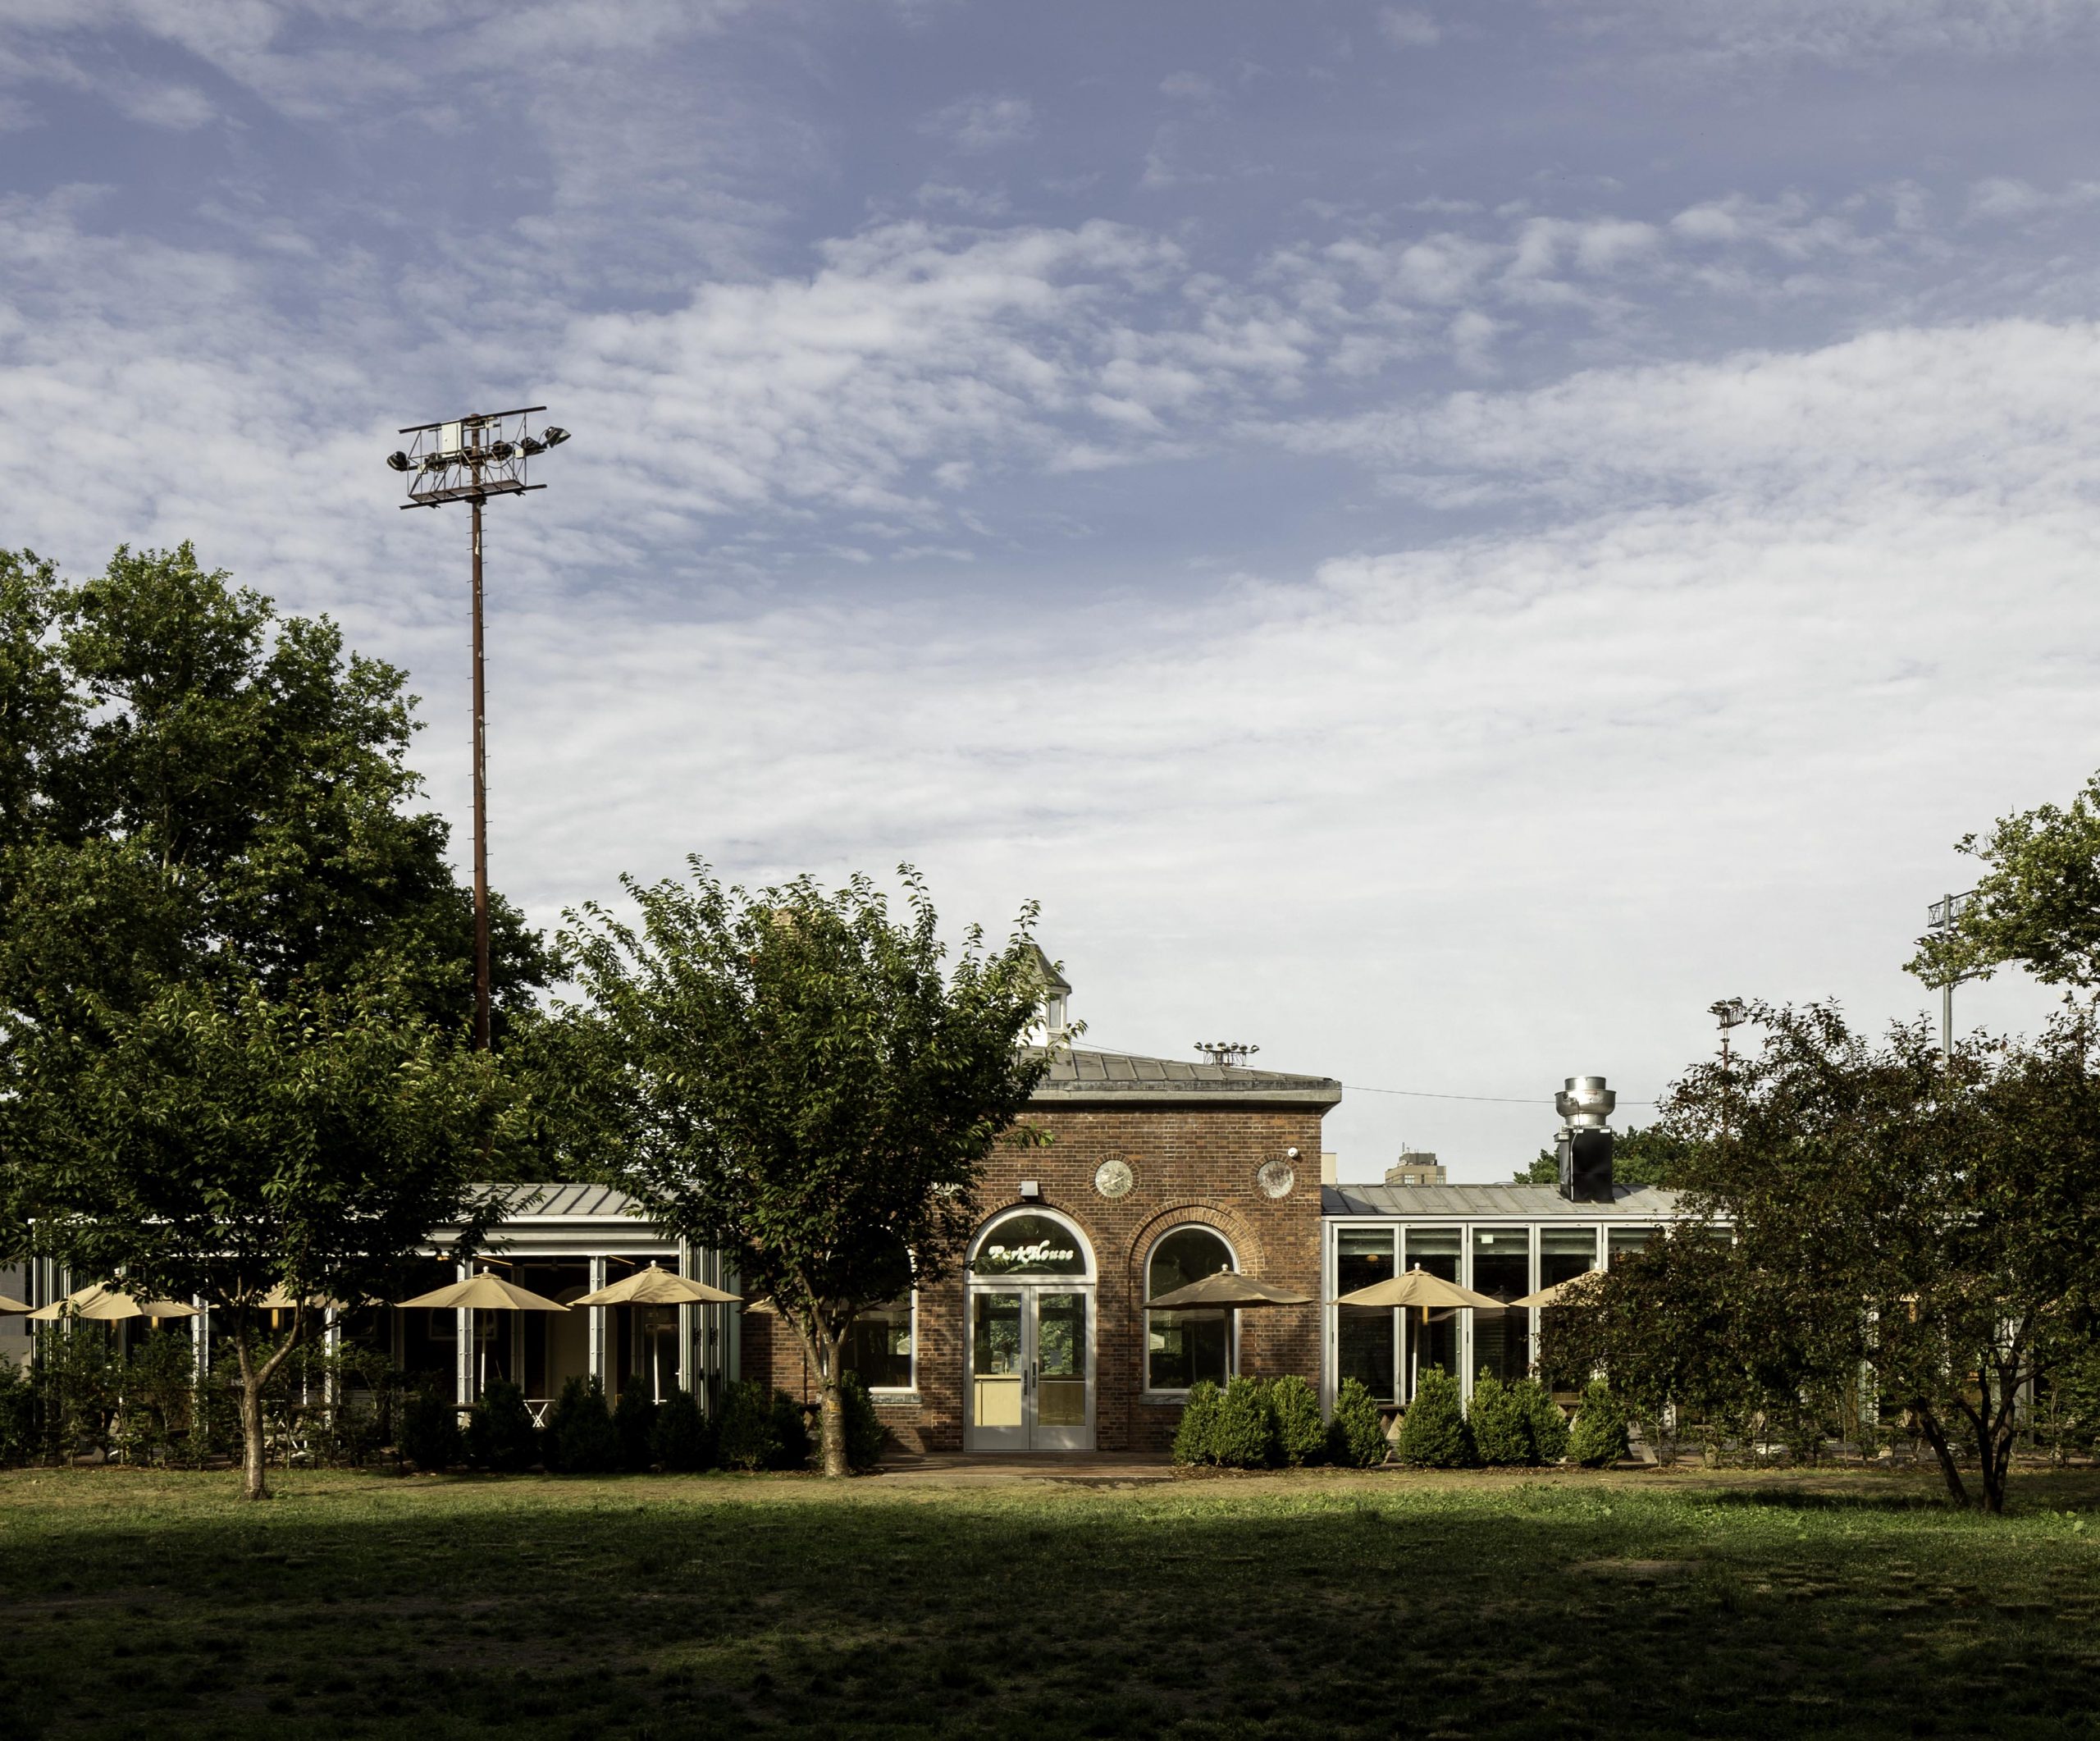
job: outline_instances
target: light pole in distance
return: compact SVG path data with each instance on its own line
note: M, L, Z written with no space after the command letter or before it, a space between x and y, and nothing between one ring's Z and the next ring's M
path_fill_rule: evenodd
M483 505L490 497L545 488L527 480L528 460L568 439L568 431L549 424L533 434L530 419L546 408L535 406L415 426L397 432L412 438L407 448L389 454L386 464L406 476L409 500L402 507L437 507L449 502L467 501L471 510L472 720L473 826L472 861L475 965L474 1044L486 1051L491 1035L491 953L486 848L486 742L483 619Z
M1956 925L1974 895L1974 889L1957 894L1950 893L1929 907L1929 928L1951 941ZM1954 987L1965 980L1979 976L1975 971L1954 972L1942 981L1942 1062L1951 1062L1952 1038L1952 1001Z

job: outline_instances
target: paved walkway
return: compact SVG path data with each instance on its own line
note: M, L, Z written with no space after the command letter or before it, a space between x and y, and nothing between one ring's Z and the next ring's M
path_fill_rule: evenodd
M918 1456L895 1456L884 1460L880 1478L886 1482L1000 1484L1030 1481L1060 1481L1091 1485L1130 1485L1173 1480L1173 1467L1165 1454L1095 1452L1033 1453L934 1452Z

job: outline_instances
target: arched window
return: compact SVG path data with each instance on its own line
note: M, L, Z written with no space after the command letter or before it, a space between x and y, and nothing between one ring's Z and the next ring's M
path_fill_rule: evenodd
M1153 1391L1185 1391L1200 1380L1225 1384L1234 1366L1233 1314L1214 1309L1194 1311L1148 1311L1146 1389ZM1188 1224L1169 1231L1153 1245L1146 1268L1146 1299L1152 1299L1221 1270L1236 1270L1236 1259L1224 1238L1211 1227Z
M1029 1209L1010 1213L993 1221L979 1236L970 1265L970 1273L977 1279L1007 1276L1024 1279L1090 1278L1091 1259L1086 1240L1064 1218L1043 1211Z

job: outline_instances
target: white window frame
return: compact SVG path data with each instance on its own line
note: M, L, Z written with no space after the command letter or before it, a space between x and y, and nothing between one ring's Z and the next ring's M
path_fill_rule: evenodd
M1141 1301L1151 1295L1150 1268L1161 1244L1176 1233L1194 1228L1211 1235L1224 1246L1231 1262L1231 1273L1243 1273L1235 1245L1225 1231L1204 1221L1180 1221L1162 1230L1148 1245L1140 1272ZM1153 1313L1148 1308L1142 1310L1140 1355L1143 1364L1141 1400L1161 1401L1185 1402L1190 1391L1188 1387L1163 1388L1152 1386L1150 1368L1150 1321ZM1227 1332L1226 1381L1237 1375L1239 1324L1238 1309L1225 1309Z

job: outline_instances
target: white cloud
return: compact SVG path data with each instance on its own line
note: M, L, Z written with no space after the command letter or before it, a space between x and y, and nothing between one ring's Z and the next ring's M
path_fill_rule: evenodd
M1423 8L1390 6L1382 7L1376 16L1380 34L1392 45L1404 48L1433 47L1442 39L1443 30L1435 16Z
M1583 372L1545 388L1510 394L1460 394L1422 409L1369 415L1290 432L1294 443L1356 455L1434 500L1474 501L1492 494L1540 494L1585 508L1611 500L1681 500L1687 491L1763 504L1816 502L1869 510L1869 495L1924 491L1936 499L2057 500L2082 487L2085 455L2100 439L2100 326L2002 321L1965 327L1879 331L1809 353L1754 352L1720 361Z
M1027 99L1014 95L977 95L960 99L924 118L920 130L946 139L964 152L975 153L987 153L1020 144L1034 135L1035 122L1033 106Z
M2085 180L2069 182L2053 190L2046 190L2016 178L1999 176L1983 179L1971 186L1966 210L1970 218L2015 222L2047 214L2075 209L2100 202L2100 182Z
M1565 27L1598 36L1629 37L1651 51L1714 62L1801 62L1852 64L1913 55L1997 57L2029 53L2093 34L2100 14L2094 0L1550 0Z

